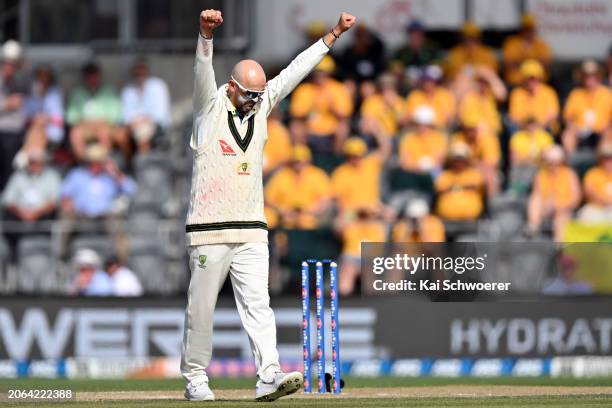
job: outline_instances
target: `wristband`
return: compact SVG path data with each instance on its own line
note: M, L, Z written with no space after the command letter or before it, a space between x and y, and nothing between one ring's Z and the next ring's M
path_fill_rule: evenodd
M335 38L338 39L339 39L339 35L336 35L333 28L330 30L330 31Z

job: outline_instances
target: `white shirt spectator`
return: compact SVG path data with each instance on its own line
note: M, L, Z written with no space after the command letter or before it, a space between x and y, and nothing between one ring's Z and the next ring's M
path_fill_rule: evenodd
M121 93L123 122L127 124L139 117L146 117L162 127L166 127L170 122L170 100L168 88L165 82L160 78L149 76L144 81L141 88L135 83L131 83L125 86Z
M143 289L139 280L133 271L124 266L120 266L111 276L113 296L122 297L137 297L143 295Z

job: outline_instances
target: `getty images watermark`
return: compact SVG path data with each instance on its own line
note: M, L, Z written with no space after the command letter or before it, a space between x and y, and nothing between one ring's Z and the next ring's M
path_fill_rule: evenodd
M429 256L422 253L416 256L405 254L396 254L391 257L376 257L372 259L372 273L376 275L382 275L390 270L414 276L418 272L425 274L430 274L441 271L448 274L461 275L472 272L483 272L486 267L487 253L477 257L465 256ZM372 288L376 291L481 291L508 291L512 282L493 282L463 281L459 279L430 279L422 278L417 280L401 279L397 281L388 282L381 278L372 281Z
M612 270L612 243L567 243L561 244L545 241L525 242L482 243L468 242L442 243L363 243L361 261L361 287L363 295L423 295L443 301L464 300L486 300L500 298L508 299L517 297L521 300L539 300L561 295L582 295L612 292L612 281L602 278L603 270Z

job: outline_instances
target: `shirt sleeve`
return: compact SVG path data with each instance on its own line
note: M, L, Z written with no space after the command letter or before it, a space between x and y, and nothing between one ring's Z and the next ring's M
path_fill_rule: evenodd
M269 105L266 114L269 114L274 106L288 95L320 62L327 53L329 49L322 39L315 43L297 56L286 68L282 70L280 74L268 82L267 87L267 94Z
M194 115L198 115L202 112L210 109L216 97L217 87L212 63L213 51L213 40L205 38L199 35L196 52L194 71L194 84L193 101Z
M19 177L18 173L14 173L10 178L2 196L2 204L6 207L17 204L19 194Z
M119 184L120 193L131 197L135 194L137 189L137 185L135 181L131 178L127 176L125 176Z

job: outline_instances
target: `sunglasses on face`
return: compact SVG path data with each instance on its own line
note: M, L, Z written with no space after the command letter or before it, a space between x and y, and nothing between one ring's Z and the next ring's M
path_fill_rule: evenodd
M243 86L235 79L231 76L231 80L235 83L243 94L249 99L255 101L259 100L262 96L265 91L260 91L252 90L248 89Z

